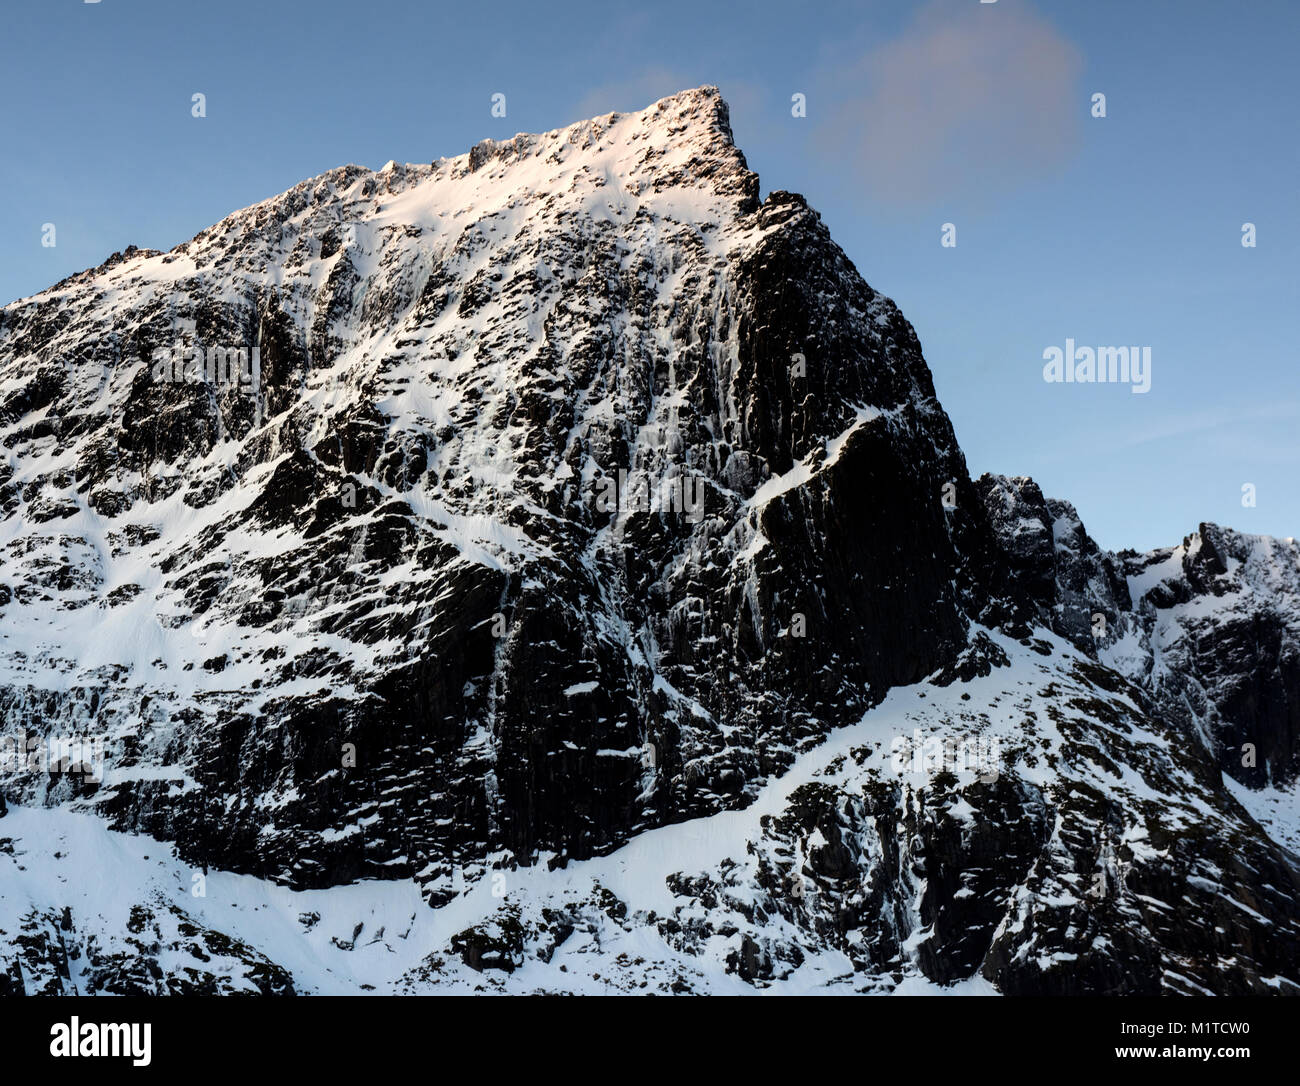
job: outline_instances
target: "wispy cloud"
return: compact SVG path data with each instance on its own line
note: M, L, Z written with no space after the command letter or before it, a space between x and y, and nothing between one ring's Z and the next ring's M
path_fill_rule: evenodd
M1246 409L1228 410L1217 408L1185 413L1162 419L1134 433L1116 436L1113 443L1117 448L1128 448L1166 440L1185 439L1198 436L1203 439L1226 429L1237 431L1232 436L1232 446L1239 451L1253 448L1252 435L1259 440L1265 436L1258 424L1272 422L1293 422L1300 419L1300 403L1282 401ZM1296 448L1292 447L1285 450L1287 461L1295 460L1297 453Z
M1077 84L1083 63L1077 50L1050 24L1017 0L987 4L945 0L925 7L899 37L871 49L858 60L826 73L826 98L835 105L814 135L814 150L835 169L852 169L854 183L877 201L906 204L961 195L981 197L1057 168L1073 154L1087 105Z

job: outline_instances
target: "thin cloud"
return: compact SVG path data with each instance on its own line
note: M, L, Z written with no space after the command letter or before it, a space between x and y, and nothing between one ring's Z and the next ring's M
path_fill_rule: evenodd
M922 10L902 35L827 76L825 98L834 105L814 135L814 150L839 170L847 165L856 175L850 180L880 202L907 204L1007 190L1025 178L1052 172L1070 158L1078 144L1080 122L1089 107L1078 85L1083 63L1077 50L1050 24L1014 0L985 5L963 0L933 4Z
M1118 448L1129 448L1150 443L1174 439L1183 439L1196 435L1207 435L1228 428L1269 421L1290 421L1300 418L1300 405L1289 402L1262 405L1257 408L1229 411L1214 409L1187 413L1163 420L1139 433L1116 439L1113 444ZM1233 446L1242 452L1250 448L1250 441L1241 442L1234 437Z

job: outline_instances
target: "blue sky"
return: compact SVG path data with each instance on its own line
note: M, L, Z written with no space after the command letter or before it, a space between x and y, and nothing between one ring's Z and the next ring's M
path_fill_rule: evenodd
M972 470L1033 475L1047 493L1073 500L1097 541L1113 549L1176 543L1203 519L1280 536L1300 535L1300 216L1297 204L1300 6L1292 0L1184 0L868 2L811 5L691 3L466 4L119 0L11 4L1 45L0 302L28 295L129 245L169 249L229 213L339 164L420 161L463 152L482 137L546 130L601 112L639 108L674 90L714 82L731 103L734 134L764 186L803 192L870 284L894 298L914 324ZM1080 345L1151 347L1151 392L1136 395L1124 384L1047 384L1042 352L1069 339ZM492 94L506 94L507 117L491 116ZM40 245L45 222L57 225L57 247ZM1256 224L1257 247L1241 246L1244 222ZM1091 117L1091 97L1106 94L1106 118ZM206 117L191 117L193 93L206 94ZM956 226L956 247L940 246L943 223ZM791 116L794 93L806 95L806 117ZM1242 506L1243 485L1255 486L1256 506Z

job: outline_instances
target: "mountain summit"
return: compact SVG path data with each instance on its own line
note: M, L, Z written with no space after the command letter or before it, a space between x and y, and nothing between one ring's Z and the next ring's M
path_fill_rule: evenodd
M870 992L957 982L1002 991L1295 991L1300 985L1300 878L1289 824L1267 813L1300 769L1300 614L1296 546L1204 526L1180 548L1145 556L1100 552L1072 510L1025 479L971 478L909 322L856 272L802 196L760 188L732 140L726 103L710 86L540 135L520 135L428 164L338 168L234 215L166 254L132 249L0 312L0 715L25 756L2 762L0 878L0 991L422 990L492 983L523 991L845 986ZM100 865L117 892L60 889L58 862ZM81 760L52 764L73 739Z

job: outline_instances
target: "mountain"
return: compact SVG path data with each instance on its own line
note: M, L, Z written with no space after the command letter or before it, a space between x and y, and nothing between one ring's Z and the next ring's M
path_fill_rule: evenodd
M1294 784L1300 769L1300 553L1295 541L1245 535L1205 522L1179 545L1147 554L1102 552L1088 536L1072 505L1046 498L1031 479L986 476L977 481L995 527L1002 564L1013 574L1020 604L1041 624L1143 688L1157 703L1161 715L1178 723L1180 732L1199 742L1230 779L1253 790Z
M0 991L507 991L973 990L1015 993L1300 991L1300 862L1296 857L1297 555L1295 546L1207 526L1170 552L1105 554L1071 509L1025 479L971 478L910 323L862 279L802 197L776 190L762 200L714 87L540 135L521 135L428 164L340 168L230 217L167 254L134 249L0 311L0 717L22 755L0 763Z

